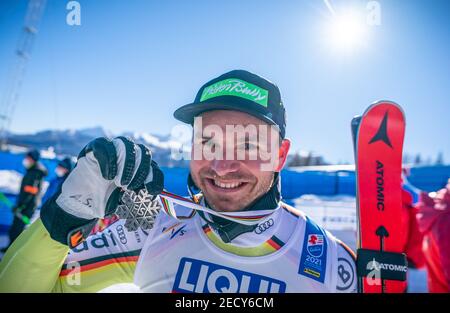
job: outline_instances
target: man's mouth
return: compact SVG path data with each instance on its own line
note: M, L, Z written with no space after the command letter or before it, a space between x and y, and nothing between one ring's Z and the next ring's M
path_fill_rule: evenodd
M238 181L223 181L216 179L207 178L206 181L209 187L214 190L224 192L231 192L241 190L247 183L248 182Z

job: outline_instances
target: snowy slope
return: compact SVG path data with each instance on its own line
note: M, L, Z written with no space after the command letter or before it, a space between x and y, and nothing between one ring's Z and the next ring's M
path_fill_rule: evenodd
M0 192L4 193L5 194L18 194L20 188L20 184L22 179L22 174L18 173L17 171L11 170L0 170Z

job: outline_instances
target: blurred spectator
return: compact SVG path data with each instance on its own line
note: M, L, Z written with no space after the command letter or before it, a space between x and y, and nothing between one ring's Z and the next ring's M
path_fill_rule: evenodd
M55 169L55 171L56 177L49 182L49 185L44 196L43 195L42 203L44 203L55 194L58 189L70 173L74 166L72 160L68 157L60 161Z
M407 178L410 173L409 168L404 168L402 175L402 195L403 217L403 225L406 230L404 234L404 241L405 245L403 250L406 254L408 259L408 266L412 268L421 268L425 266L425 261L422 249L423 235L420 231L416 217L418 212L417 204L421 193L422 192L410 183Z
M9 245L1 250L2 252L6 251L9 246L20 234L23 230L26 224L28 224L33 213L41 200L39 198L42 184L44 177L47 176L47 169L39 162L40 154L37 150L30 150L25 156L23 160L23 165L26 170L26 172L22 179L19 194L17 198L16 203L12 210L14 216L12 225L9 231Z
M43 204L54 195L68 176L73 168L74 164L71 159L72 158L67 157L60 161L55 169L55 177L50 181L46 191L42 199L41 203ZM40 208L36 210L30 220L30 224L39 218L40 214Z
M450 292L450 179L447 186L439 191L428 194L422 192L418 206L419 212L417 216L420 231L424 233L423 249L428 275L428 286L430 292Z

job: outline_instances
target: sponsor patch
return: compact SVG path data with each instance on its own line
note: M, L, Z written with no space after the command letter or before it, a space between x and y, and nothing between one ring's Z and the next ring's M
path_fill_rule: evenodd
M271 217L269 220L265 221L262 223L258 224L254 231L257 234L261 234L270 228L274 225L274 221Z
M175 236L180 235L178 236L183 236L186 232L187 231L183 229L187 226L185 224L181 223L176 223L176 224L166 228L165 226L162 230L162 233L166 233L170 232L170 240L174 238ZM179 227L180 226L182 227ZM180 228L177 228L178 227Z
M267 108L268 98L268 91L262 88L245 81L238 79L230 79L226 79L215 83L205 88L204 89L201 96L200 101L204 101L213 98L221 96L234 96L246 99L257 103Z
M307 247L308 253L312 256L317 257L321 257L323 253L324 245L324 240L323 235L317 234L311 234L308 236Z
M353 284L355 278L354 275L355 270L349 260L348 260L344 258L338 258L338 272L337 270L338 277L337 290L342 291L348 290Z
M303 245L298 274L308 277L319 282L324 283L325 279L327 255L327 243L324 232L323 230L308 218L307 217L305 233L305 239Z
M176 293L284 293L286 290L286 283L282 281L273 278L252 273L200 260L188 258L181 258L172 291Z

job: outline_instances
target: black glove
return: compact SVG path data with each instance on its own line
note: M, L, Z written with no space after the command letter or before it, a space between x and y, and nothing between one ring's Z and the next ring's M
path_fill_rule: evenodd
M41 220L53 239L74 248L87 237L99 219L114 213L119 201L122 192L127 190L138 191L145 188L149 194L157 196L163 189L164 185L163 173L151 158L151 152L145 145L137 144L125 137L119 137L112 140L104 138L98 138L89 143L79 154L77 163L74 169L69 175L55 195L44 204L41 210Z

